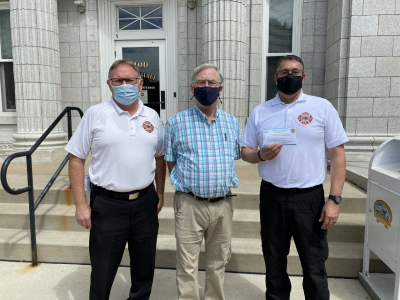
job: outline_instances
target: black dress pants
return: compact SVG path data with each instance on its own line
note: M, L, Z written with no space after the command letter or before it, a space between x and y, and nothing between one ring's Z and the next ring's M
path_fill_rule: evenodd
M293 237L300 259L303 271L303 287L306 300L329 300L329 294L325 262L328 257L327 230L321 229L322 223L318 221L325 203L323 185L305 189L284 189L276 187L268 182L262 181L260 191L260 215L262 246L266 270L266 300L290 300L291 285L287 270L287 257L289 253L291 237Z
M96 190L92 190L90 205L92 209L91 219L92 227L90 233L89 250L92 269L90 289L90 300L102 300L109 299L111 288L123 255L127 241L130 258L131 286L129 300L148 300L150 296L154 274L158 226L157 205L159 200L153 184L150 189L143 195L133 201L109 198L96 194Z

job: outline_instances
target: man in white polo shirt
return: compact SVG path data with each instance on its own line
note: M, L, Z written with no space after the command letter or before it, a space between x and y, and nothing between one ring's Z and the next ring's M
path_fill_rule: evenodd
M345 157L344 144L348 140L337 112L330 102L325 99L304 94L301 88L305 77L303 61L298 56L288 55L278 61L275 79L279 91L275 98L261 104L254 109L247 123L240 141L243 160L252 163L258 163L259 174L262 178L260 193L260 214L262 247L266 269L266 300L286 300L290 298L291 285L287 272L287 257L289 253L291 237L293 237L303 267L303 287L306 300L329 300L329 294L325 262L328 257L327 230L335 224L338 218L342 190L345 178ZM325 202L322 183L325 181L327 168L326 147L331 161L331 185L329 199Z
M145 106L138 97L143 85L138 68L131 61L117 60L110 68L107 82L112 94L110 101L90 107L84 115L78 127L65 149L70 152L69 175L76 208L76 218L79 224L90 230L89 250L92 268L90 290L90 300L109 299L111 288L127 242L130 256L131 278L130 300L149 299L154 275L156 245L158 230L158 213L162 209L166 167L164 159L163 137L164 131L160 118L154 110ZM84 187L84 163L90 151L92 155L89 171L91 192L90 197L90 205L87 204ZM156 188L152 182L155 178Z

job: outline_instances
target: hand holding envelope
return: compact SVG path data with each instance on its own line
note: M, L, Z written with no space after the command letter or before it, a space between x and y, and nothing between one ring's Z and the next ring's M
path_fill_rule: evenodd
M265 160L271 160L275 158L278 155L282 148L282 144L280 143L275 143L271 144L260 149L260 157Z
M263 129L263 148L261 148L260 153L261 158L265 160L272 160L278 155L281 150L283 145L297 145L297 139L296 130L293 126L289 128L277 128Z

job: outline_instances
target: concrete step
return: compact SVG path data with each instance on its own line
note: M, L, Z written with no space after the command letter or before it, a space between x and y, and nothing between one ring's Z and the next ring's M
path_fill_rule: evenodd
M90 262L88 252L88 242L89 232L65 232L44 230L37 233L37 242L38 260L42 262L55 262L78 263L88 264ZM330 255L326 265L329 276L352 277L357 277L362 265L363 245L355 243L335 243L333 242L329 244ZM238 238L232 239L232 256L227 266L227 270L241 272L264 273L265 269L262 253L260 239ZM30 249L29 232L25 230L5 229L0 229L0 258L8 260L22 260L29 261L31 257ZM176 246L174 236L168 235L159 235L157 247L157 259L156 266L162 268L174 268L176 263L175 252ZM288 259L288 273L294 275L302 273L301 265L293 242ZM386 266L373 255L371 261L370 271L374 273L386 273L390 272ZM129 258L127 248L120 265L129 265ZM200 258L200 268L204 270L204 246Z
M75 205L61 205L41 204L35 212L35 222L37 230L57 230L65 232L72 231L84 231L86 230L75 221ZM365 218L365 214L354 214L342 213L336 225L328 231L328 240L332 242L340 242L363 243ZM13 203L0 203L0 228L9 229L22 229L26 230L30 228L28 204ZM259 215L258 211L254 210L235 209L233 220L233 237L238 238L251 238L258 239L260 235L260 228ZM159 234L164 235L174 235L174 228L175 224L174 217L174 212L172 207L164 207L159 216L160 221Z
M232 193L239 196L233 198L234 205L235 209L259 210L259 195L260 179L245 179L240 180L239 188L232 189ZM340 208L343 213L365 213L366 199L366 192L346 182L343 189L343 201ZM62 204L69 205L73 204L73 197L69 185L69 180L67 176L59 176L43 200L42 204ZM0 203L28 203L28 193L17 195L10 195L0 186ZM34 198L36 200L48 182L51 177L47 175L38 175L34 177ZM11 187L16 189L27 186L26 181L21 175L9 175L8 179ZM174 190L167 177L165 192L165 207L172 207L173 201ZM329 181L324 182L325 197L327 198L329 194ZM86 199L89 199L88 194Z

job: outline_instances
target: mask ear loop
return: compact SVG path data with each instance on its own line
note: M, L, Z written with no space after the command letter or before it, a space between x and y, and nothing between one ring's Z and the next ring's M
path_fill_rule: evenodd
M190 98L189 102L190 101L193 99L194 95Z
M222 103L222 99L219 97L218 97L220 101L221 105Z

